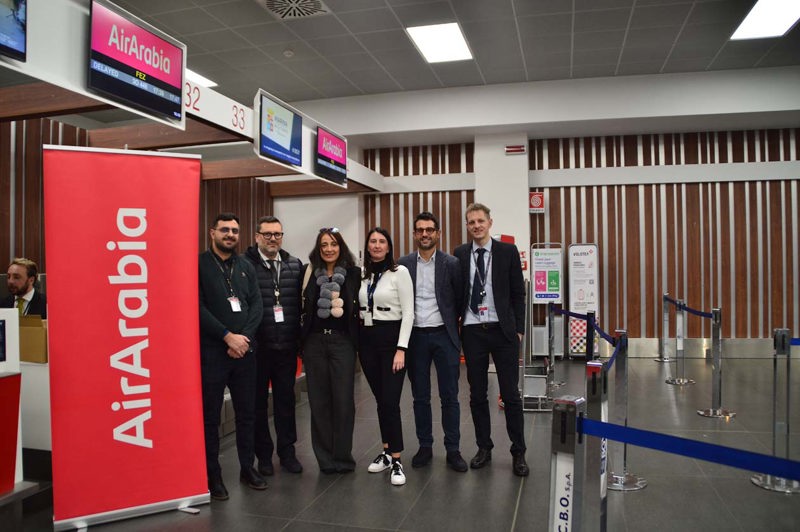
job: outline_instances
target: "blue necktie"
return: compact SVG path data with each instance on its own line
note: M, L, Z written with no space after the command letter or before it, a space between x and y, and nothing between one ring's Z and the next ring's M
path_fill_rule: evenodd
M473 280L471 297L470 300L470 308L473 313L477 314L484 295L485 295L484 286L486 279L486 275L483 257L486 251L485 247L476 249L477 254L475 275Z

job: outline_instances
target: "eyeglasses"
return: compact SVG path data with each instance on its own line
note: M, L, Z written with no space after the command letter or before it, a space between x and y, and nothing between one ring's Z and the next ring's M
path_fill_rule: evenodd
M426 234L431 235L437 232L439 230L438 229L431 227L426 227L424 228L416 228L414 229L414 233L418 235Z
M324 227L319 229L320 234L321 233L339 233L339 228L335 227Z
M223 227L219 228L214 228L214 230L222 233L225 234L231 233L235 235L238 235L240 231L239 228Z
M278 240L282 238L284 234L284 232L257 232L257 234L261 235L264 239L269 240L273 238L276 240Z

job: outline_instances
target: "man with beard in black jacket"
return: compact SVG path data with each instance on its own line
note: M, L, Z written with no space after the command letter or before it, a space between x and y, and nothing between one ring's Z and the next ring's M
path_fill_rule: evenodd
M249 247L245 255L255 268L264 308L263 317L257 333L257 379L255 421L255 453L258 459L258 470L260 474L269 476L274 474L272 459L273 450L277 451L281 466L288 472L301 473L303 468L295 454L296 430L294 385L297 365L298 343L300 330L302 265L301 261L282 249L283 228L281 222L273 216L265 216L258 220L256 230L256 245ZM268 420L269 384L272 388L274 421L276 438L274 443L271 437Z

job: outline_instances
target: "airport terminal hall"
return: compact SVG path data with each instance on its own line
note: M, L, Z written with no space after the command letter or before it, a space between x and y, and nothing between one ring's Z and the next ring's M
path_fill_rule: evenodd
M483 532L796 532L800 523L800 0L0 0L0 530L11 532L83 531L134 532L322 531Z

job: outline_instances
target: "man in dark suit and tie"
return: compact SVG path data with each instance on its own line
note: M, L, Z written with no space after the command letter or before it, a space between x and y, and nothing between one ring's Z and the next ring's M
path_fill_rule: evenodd
M10 295L0 302L0 308L18 308L21 315L39 315L43 319L47 319L46 308L46 296L35 288L38 271L37 263L25 258L15 258L9 266L7 273L7 288Z
M463 284L459 262L455 257L436 249L441 235L438 220L431 212L421 212L414 219L414 238L418 251L400 258L398 262L409 270L414 285L415 297L415 318L408 348L408 373L414 399L414 413L419 450L412 460L412 468L427 466L432 460L433 435L432 426L430 369L432 362L436 368L442 415L447 466L459 472L466 472L468 468L460 453L460 408L458 400L458 384L460 369L460 343L458 333L458 320L460 315Z
M518 387L519 375L519 347L525 328L525 287L518 250L515 245L493 240L490 235L492 224L489 207L478 203L468 205L466 212L466 226L474 242L457 247L454 254L460 262L464 284L462 339L470 388L470 406L479 450L469 465L474 469L482 468L491 461L491 451L493 447L488 396L488 370L490 352L494 362L501 396L504 401L507 431L510 439L514 475L525 476L529 474L525 453L522 402Z

